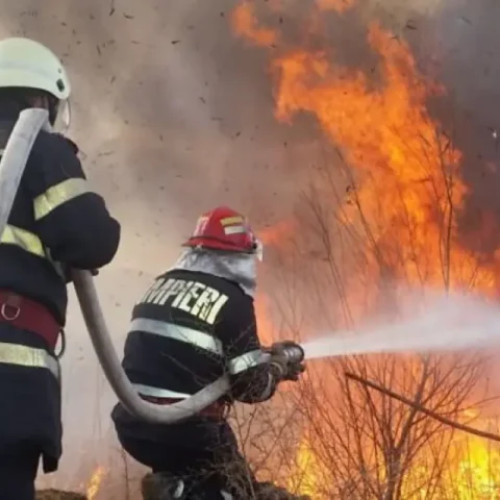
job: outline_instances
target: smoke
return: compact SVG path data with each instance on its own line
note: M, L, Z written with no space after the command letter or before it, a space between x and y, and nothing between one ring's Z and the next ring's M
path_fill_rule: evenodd
M430 28L434 33L433 44L438 50L434 49L440 69L439 76L450 91L448 100L443 102L449 109L441 109L440 116L453 132L456 141L464 153L463 175L471 190L462 222L462 226L467 243L470 247L487 256L492 256L500 244L499 221L500 204L498 198L500 183L498 168L500 161L500 145L498 133L500 121L495 108L500 96L500 62L498 55L500 48L500 39L496 27L500 18L500 4L490 0L468 1L463 0L447 4L438 17L432 20ZM426 53L432 53L427 41Z
M259 230L288 216L296 206L312 164L323 162L322 139L312 119L304 117L292 127L275 122L267 53L247 46L231 34L229 15L235 0L146 0L74 1L40 0L1 0L0 36L24 35L40 40L65 59L73 84L71 137L81 146L84 167L97 190L105 197L113 214L123 223L123 239L116 261L100 274L97 283L117 349L121 351L132 306L151 278L173 262L182 239L188 235L198 213L223 202L249 214ZM460 130L457 136L469 159L482 155L481 162L467 162L467 178L481 194L481 202L496 208L496 178L477 176L478 165L499 158L489 127L495 127L500 63L495 58L500 38L495 32L500 10L493 0L360 1L341 16L334 11L323 14L329 29L328 41L335 47L339 61L354 65L367 64L372 56L366 52L364 25L376 15L398 35L407 38L418 53L421 67L443 79L457 108L453 123ZM116 450L101 443L110 434L109 411L114 399L99 370L75 301L72 295L67 331L68 349L63 362L65 453L60 471L50 481L77 487L95 460L102 462L108 454L116 461ZM320 44L325 41L305 36L303 15L314 1L261 2L254 2L262 12L269 7L265 21L284 30L288 38ZM448 106L440 115L449 118ZM312 25L324 17L308 20Z

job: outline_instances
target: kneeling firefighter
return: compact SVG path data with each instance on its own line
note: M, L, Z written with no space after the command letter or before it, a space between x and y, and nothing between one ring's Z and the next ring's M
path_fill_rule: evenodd
M67 301L66 282L69 268L92 270L103 266L111 261L118 247L121 227L109 214L102 198L88 189L75 144L61 135L53 132L52 127L61 116L62 106L70 94L70 85L63 65L49 49L35 41L23 38L11 38L0 41L0 154L2 154L21 112L29 108L48 109L50 122L36 136L5 228L0 240L0 500L31 500L35 499L34 484L41 457L45 472L56 471L61 453L61 438L62 434L60 374L56 345L65 324Z
M296 380L304 369L302 348L292 342L277 343L268 350L262 348L257 335L253 300L256 284L256 262L262 248L243 216L228 207L220 207L201 216L192 237L184 245L188 247L173 268L158 277L133 310L131 329L126 340L123 367L131 382L143 399L159 405L168 405L188 397L225 374L229 375L231 383L230 393L191 418L171 425L152 424L140 420L128 413L120 403L113 408L112 416L121 445L134 458L153 470L143 481L143 497L148 500L168 498L197 499L293 499L300 498L268 483L258 483L249 470L248 464L240 454L235 436L227 422L227 411L233 402L256 403L272 398L279 381Z

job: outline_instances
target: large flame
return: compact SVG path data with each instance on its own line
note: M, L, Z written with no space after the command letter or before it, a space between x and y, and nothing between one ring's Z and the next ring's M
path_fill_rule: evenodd
M302 48L281 46L270 53L275 95L275 113L278 120L291 123L296 114L305 112L315 117L324 133L341 152L352 173L350 195L339 208L338 215L348 226L366 228L362 234L367 246L378 249L366 259L375 283L382 281L390 269L390 277L411 284L425 284L447 289L468 286L478 288L485 293L497 293L497 276L495 264L484 265L472 251L460 244L456 215L464 206L467 188L460 175L462 155L428 112L427 103L430 96L445 93L445 89L420 75L411 51L406 43L373 21L367 28L367 44L379 60L376 73L346 68L336 63L331 51L309 51ZM463 440L458 438L454 443L455 457L447 472L450 477L447 488L459 499L494 499L499 487L499 451L478 438ZM253 3L243 2L234 11L231 23L236 34L257 47L266 47L284 39L283 35L274 29L259 27ZM299 445L297 453L297 473L306 479L302 489L304 493L316 492L315 498L320 498L312 451L306 440ZM354 0L315 0L316 9L335 10L341 14L353 6ZM427 471L426 465L417 463L412 471L416 484ZM288 222L264 234L270 242L288 226ZM354 282L348 285L352 296L358 292Z

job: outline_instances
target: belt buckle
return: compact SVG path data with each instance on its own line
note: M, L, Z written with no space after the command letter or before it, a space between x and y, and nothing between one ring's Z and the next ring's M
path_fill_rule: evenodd
M21 310L20 304L22 298L16 295L12 295L7 297L6 301L2 303L0 310L0 315L7 321L15 321L19 317ZM7 310L8 307L14 309L14 313L10 316Z

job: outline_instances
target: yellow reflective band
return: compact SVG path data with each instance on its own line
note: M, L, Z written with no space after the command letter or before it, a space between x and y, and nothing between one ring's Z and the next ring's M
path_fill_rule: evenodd
M228 217L220 220L222 226L224 226L236 224L241 224L244 222L244 218L241 216L231 216L233 217Z
M51 356L43 349L34 348L22 345L12 344L0 342L0 363L27 367L48 369L57 378L59 378L59 364L57 360Z
M81 178L71 178L51 187L44 193L35 198L34 203L34 208L35 220L39 220L47 215L59 206L70 200L89 191L86 180Z
M37 235L28 231L8 224L5 229L0 238L0 243L5 244L15 245L29 252L41 257L45 258L46 254L42 243Z
M224 352L222 342L217 338L205 332L190 328L162 321L143 318L136 318L131 322L130 331L139 331L172 339L192 345L215 353L223 356Z

